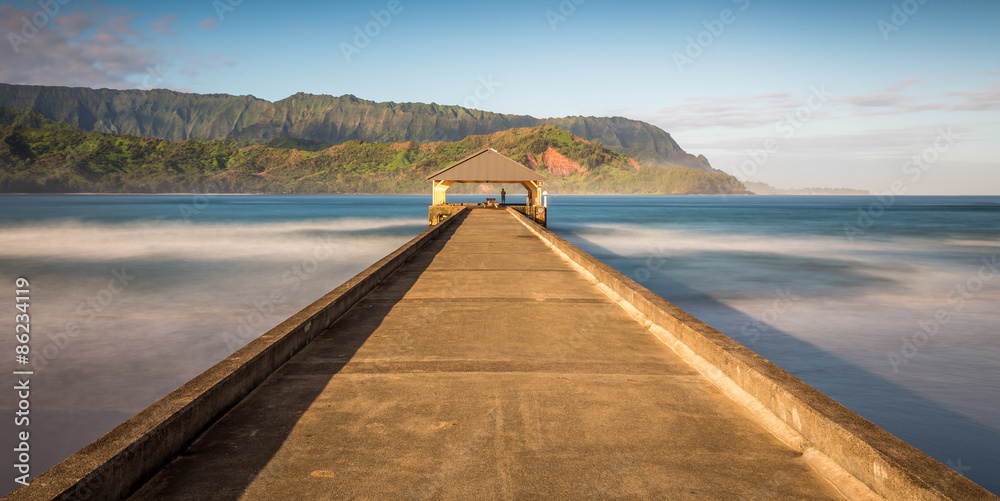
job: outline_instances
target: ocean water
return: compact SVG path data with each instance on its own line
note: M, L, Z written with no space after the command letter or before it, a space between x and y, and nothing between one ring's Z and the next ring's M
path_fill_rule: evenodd
M993 491L1000 492L1000 283L996 255L1000 249L1000 197L876 197L551 196L549 200L552 230L869 419ZM425 229L428 196L386 196L0 195L0 281L12 294L17 276L30 279L32 332L31 432L32 476L41 473L346 280ZM0 446L9 452L15 445L12 418L2 420ZM10 353L6 367L15 371L13 336L0 337L0 353ZM0 397L0 413L12 416L17 403L13 393ZM14 329L10 314L0 321L8 333ZM8 475L7 491L16 487Z

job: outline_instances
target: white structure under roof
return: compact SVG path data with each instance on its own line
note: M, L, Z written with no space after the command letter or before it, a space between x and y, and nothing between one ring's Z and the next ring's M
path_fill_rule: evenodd
M527 207L538 206L541 201L540 195L545 178L538 173L519 163L504 156L492 148L485 148L431 175L427 179L432 181L433 191L433 205L446 205L446 191L453 183L479 183L483 184L502 183L522 184L528 191Z

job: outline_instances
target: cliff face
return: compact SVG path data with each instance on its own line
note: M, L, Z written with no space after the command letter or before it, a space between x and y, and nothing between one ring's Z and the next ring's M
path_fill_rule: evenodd
M584 139L598 141L616 151L627 154L645 164L688 167L710 172L714 171L705 159L688 154L666 132L651 124L620 117L574 117L542 119L524 115L507 115L451 106L417 103L378 103L347 95L339 97L299 93L274 103L251 96L209 95L182 93L160 89L146 91L78 88L0 84L0 106L16 109L34 109L53 120L70 123L84 130L178 141L193 138L211 140L228 138L265 141L281 138L292 138L338 144L353 140L373 142L427 141L458 141L470 135L483 135L511 129L551 124Z
M471 135L457 142L368 142L355 140L333 145L308 142L308 149L297 149L295 145L251 143L227 139L210 141L191 139L179 142L82 130L72 125L50 120L35 110L13 110L0 106L0 192L138 192L161 193L186 192L279 193L425 193L428 188L427 175L488 146L543 173L548 188L563 193L743 193L744 187L732 176L680 167L666 168L644 165L637 169L634 159L594 141L584 140L551 125L510 129L486 135ZM304 141L288 139L282 143L295 143Z

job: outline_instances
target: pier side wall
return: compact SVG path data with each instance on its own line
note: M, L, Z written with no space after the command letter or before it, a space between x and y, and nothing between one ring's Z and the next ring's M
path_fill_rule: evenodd
M430 228L395 251L220 362L52 468L32 480L29 486L19 488L7 497L12 500L84 499L124 499L175 456L215 420L233 406L391 274L439 233L463 216L461 211Z
M672 348L724 392L739 403L776 436L803 453L813 466L850 498L921 499L998 499L982 487L869 421L734 340L660 297L626 276L515 211L508 210L555 250L578 266L578 270L593 277L601 288L640 321L647 323L651 332Z

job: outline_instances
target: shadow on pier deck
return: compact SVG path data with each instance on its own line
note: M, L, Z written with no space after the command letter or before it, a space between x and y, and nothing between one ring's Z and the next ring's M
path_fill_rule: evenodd
M11 495L14 500L89 497L104 499L403 499L555 498L794 499L996 499L985 490L891 435L513 211L467 209L436 226L324 298Z

